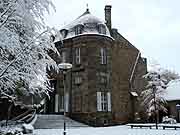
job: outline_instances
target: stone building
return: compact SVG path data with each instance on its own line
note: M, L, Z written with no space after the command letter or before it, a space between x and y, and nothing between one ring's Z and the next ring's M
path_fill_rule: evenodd
M62 58L61 60L56 57L57 63L64 62L72 63L73 68L66 73L66 81L65 83L66 89L64 93L63 76L61 73L55 76L52 80L52 86L55 90L51 93L52 99L46 101L46 113L55 113L60 114L66 109L66 114L74 119L96 126L101 126L128 122L134 120L134 114L140 111L139 106L138 97L141 91L144 87L144 80L142 77L147 71L147 66L146 59L141 57L140 51L134 46L117 31L117 29L112 28L111 21L111 6L107 5L105 8L105 21L102 20L92 15L88 8L84 13L71 23L60 30L63 40L61 41L54 41L56 46L61 54ZM65 100L65 106L64 103L64 98Z

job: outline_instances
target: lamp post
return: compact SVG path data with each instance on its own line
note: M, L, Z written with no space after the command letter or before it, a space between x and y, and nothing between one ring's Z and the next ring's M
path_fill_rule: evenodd
M66 135L66 117L65 119L66 113L66 101L65 103L66 99L65 95L66 93L66 82L65 84L66 78L66 74L67 70L68 70L72 68L72 64L68 63L61 63L58 65L59 69L63 70L63 75L64 89L64 126L63 135Z
M179 120L179 116L180 104L178 104L176 105L177 113L177 120L179 123L180 118Z
M152 87L153 91L154 105L155 117L156 129L158 129L157 117L157 113L156 102L156 87L153 83Z

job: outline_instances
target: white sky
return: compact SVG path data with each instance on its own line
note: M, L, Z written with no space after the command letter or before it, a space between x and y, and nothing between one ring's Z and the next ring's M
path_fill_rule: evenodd
M180 57L180 40L179 42L180 36L180 10L179 6L180 4L180 0L172 0L174 1L168 0L53 0L56 7L56 12L51 12L51 14L47 16L46 23L51 27L55 27L59 30L63 25L67 24L75 19L80 15L85 12L86 8L86 4L88 3L89 7L91 13L99 18L104 19L104 7L107 3L112 5L112 27L117 28L120 33L141 51L143 57L147 57L149 61L156 60L163 67L180 73L180 65L179 61Z

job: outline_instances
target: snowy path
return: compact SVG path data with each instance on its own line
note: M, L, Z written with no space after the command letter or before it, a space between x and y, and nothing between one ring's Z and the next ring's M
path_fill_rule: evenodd
M169 129L164 130L162 129L157 130L155 129L142 128L142 129L137 128L131 129L130 127L126 126L116 126L114 127L95 128L89 127L88 128L70 129L67 130L67 135L180 135L180 129L177 130ZM34 131L34 135L61 135L63 134L63 130L61 129L38 129Z

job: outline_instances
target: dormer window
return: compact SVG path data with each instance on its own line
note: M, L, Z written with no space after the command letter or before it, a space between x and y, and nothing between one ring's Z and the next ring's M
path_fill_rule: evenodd
M106 29L104 25L103 24L99 24L98 26L98 30L100 34L106 34Z
M50 36L50 41L53 42L54 42L55 38L55 36L53 35Z
M60 30L61 36L64 38L67 36L68 32L69 31L65 29L61 29L63 30Z
M80 24L76 26L75 29L75 35L83 34L82 33L83 29L83 25Z

